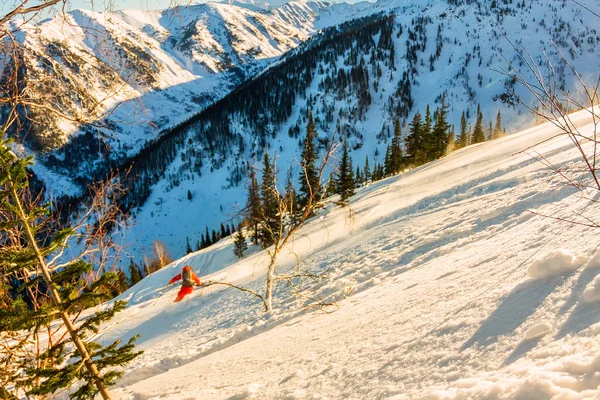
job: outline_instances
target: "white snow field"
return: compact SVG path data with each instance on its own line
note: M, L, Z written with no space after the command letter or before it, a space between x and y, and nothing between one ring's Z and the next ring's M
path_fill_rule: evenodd
M548 123L492 142L466 148L425 166L360 189L346 208L330 203L304 227L281 260L280 274L296 267L296 254L306 268L325 275L296 298L285 284L278 287L275 312L265 316L258 299L234 289L214 286L195 292L179 304L172 302L179 287L160 288L186 264L193 266L203 280L223 280L262 291L267 261L265 253L256 249L242 260L235 259L228 240L187 256L148 277L122 295L130 305L97 339L103 343L140 333L139 347L146 352L131 364L113 394L121 399L600 399L600 280L600 230L552 219L596 218L600 209L598 191L578 191L537 158L541 154L555 166L572 171L571 180L590 183L569 140L563 136L546 142L525 153L519 152L559 132ZM571 116L584 133L594 128L588 111ZM334 306L310 307L317 295Z

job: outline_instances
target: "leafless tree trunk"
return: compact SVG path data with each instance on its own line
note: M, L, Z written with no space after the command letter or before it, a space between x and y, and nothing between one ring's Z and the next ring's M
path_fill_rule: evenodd
M272 170L272 177L273 185L270 189L276 200L277 208L277 224L272 224L264 216L249 222L252 224L256 223L261 229L269 235L273 243L266 251L269 257L265 282L265 291L263 295L247 288L235 285L228 282L210 281L204 281L203 286L223 285L237 289L250 294L260 299L266 312L272 311L276 284L280 281L291 283L293 279L302 277L321 280L321 276L297 270L296 273L281 276L277 274L278 264L278 258L281 252L294 238L298 231L315 212L319 208L321 199L327 182L324 177L325 172L338 146L335 134L330 140L318 167L319 186L315 188L310 188L306 206L298 213L294 213L295 204L293 199L286 195L277 183L277 177L276 156L274 160L274 166ZM320 299L319 304L324 306L330 305ZM300 266L300 259L297 264Z
M297 232L314 213L319 205L319 199L322 197L326 181L324 177L325 170L338 146L335 136L329 141L329 144L318 167L318 177L319 187L315 188L310 187L307 203L303 210L297 215L292 215L294 206L293 200L287 199L280 189L277 184L277 176L276 157L273 170L273 179L274 185L271 189L277 201L278 214L277 229L273 230L268 222L263 219L258 222L271 237L274 244L266 251L269 256L269 264L267 269L265 299L265 307L267 312L271 311L273 307L274 288L278 280L277 272L278 264L278 257L282 250L294 237ZM290 275L285 278L290 280Z

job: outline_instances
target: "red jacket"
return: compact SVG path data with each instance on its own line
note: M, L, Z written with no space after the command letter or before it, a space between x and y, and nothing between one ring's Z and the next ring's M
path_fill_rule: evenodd
M170 284L174 283L182 279L182 274L185 270L189 269L191 273L191 277L197 285L200 285L201 283L200 279L199 279L193 271L191 271L191 267L187 266L185 266L180 274L177 275L170 280L169 283Z

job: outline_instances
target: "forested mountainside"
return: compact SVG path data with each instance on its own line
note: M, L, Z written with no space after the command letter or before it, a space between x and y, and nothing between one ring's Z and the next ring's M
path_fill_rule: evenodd
M56 172L68 178L96 176L97 170L107 170L120 164L124 158L137 153L142 145L155 138L166 128L203 109L303 41L317 29L316 21L321 13L326 19L331 3L302 0L291 2L271 11L255 10L239 5L212 3L159 11L128 10L102 13L79 10L57 16L38 24L14 22L12 27L17 29L15 55L9 60L2 60L4 83L16 72L24 93L37 103L50 106L66 116L87 117L84 124L32 107L19 109L21 124L10 132L29 149L42 155L39 159ZM2 114L6 118L10 107L3 107ZM11 85L2 85L8 91Z
M28 147L49 150L39 156L35 172L56 195L80 196L77 190L117 170L128 171L127 194L121 205L134 211L135 228L124 234L126 244L136 243L133 252L138 258L154 239L162 239L177 256L185 251L186 243L198 244L201 231L236 221L245 199L244 179L249 166L260 160L265 149L277 156L278 168L283 176L299 157L309 109L314 115L319 143L323 146L335 132L342 132L348 142L353 165L362 169L369 158L371 165L382 164L397 121L404 137L415 115L434 114L445 97L449 121L458 135L461 118L467 130L478 121L488 127L501 112L502 127L509 130L533 123L533 119L506 94L514 80L499 70L508 70L507 60L525 72L513 46L523 46L541 65L546 55L555 67L560 88L575 89L573 75L560 54L585 76L597 58L595 48L600 41L597 18L575 3L566 0L484 1L394 1L351 5L294 1L272 11L255 11L248 5L208 4L155 13L120 12L107 16L75 11L65 17L72 23L61 25L56 18L26 32L20 40L43 62L22 72L30 74L44 70L60 76L66 83L56 90L62 108L86 104L85 96L93 92L99 99L121 82L124 88L102 106L108 108L137 95L136 101L123 104L100 123L101 127L84 126L79 134L67 137L78 129L65 121L43 121L44 130L30 126L22 139ZM104 37L90 36L82 27L91 26ZM56 37L64 37L62 47L48 43ZM115 48L115 44L127 43L108 53L100 49ZM186 214L183 226L174 222ZM238 84L261 69L254 78ZM52 49L52 57L43 56L48 49ZM322 26L311 38L297 45ZM109 77L97 72L105 68ZM295 183L298 171L291 171ZM137 99L144 105L136 110Z
M392 137L394 122L399 121L404 137L415 114L425 115L428 105L433 113L444 97L448 106L448 119L457 135L462 115L467 129L475 125L479 115L487 131L501 112L502 128L510 130L533 124L535 120L508 96L514 79L498 71L508 69L507 59L526 74L512 44L523 47L541 64L545 53L558 71L559 87L575 89L573 76L559 52L584 75L591 70L599 38L596 18L576 4L566 1L529 0L512 3L508 1L471 1L378 3L363 13L378 12L325 30L203 112L171 130L141 151L131 162L133 176L125 204L137 211L137 224L131 234L147 244L156 238L165 241L178 256L185 251L186 243L197 243L206 226L216 229L220 222L234 222L245 201L244 179L250 165L258 164L265 149L276 155L282 183L291 164L293 180L297 182L297 165L309 110L314 114L319 141L323 146L335 131L340 131L348 141L354 165L362 169L368 157L372 165L383 163L387 146ZM513 88L528 101L533 98L519 88ZM186 214L182 225L171 222Z

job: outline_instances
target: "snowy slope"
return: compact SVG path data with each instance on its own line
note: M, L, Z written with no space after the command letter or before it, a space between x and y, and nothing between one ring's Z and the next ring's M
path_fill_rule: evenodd
M507 68L505 57L519 67L518 56L502 33L529 51L536 60L542 60L544 51L558 68L565 87L578 91L574 76L549 44L554 42L585 78L596 79L600 21L575 3L538 0L528 1L523 8L519 2L511 3L509 12L490 8L488 2L402 1L391 0L357 5L353 8L333 9L320 15L319 21L349 20L378 12L395 13L392 36L393 53L388 55L387 48L379 49L381 33L372 35L372 42L364 46L357 44L359 33L348 34L346 49L333 57L326 46L322 51L302 57L324 39L317 36L290 52L261 73L267 83L254 91L230 98L220 107L226 110L217 116L220 121L229 121L227 129L217 130L213 127L214 110L199 115L201 123L192 124L182 139L181 151L152 187L150 197L137 212L135 226L125 234L124 241L138 261L156 239L164 241L176 257L184 254L187 240L195 247L206 227L216 230L220 224L240 221L237 214L245 203L246 187L228 184L232 174L252 164L260 165L264 149L259 143L264 140L271 154L277 154L280 171L284 174L290 164L297 171L301 139L288 133L297 127L302 138L306 125L307 110L311 109L316 118L319 135L329 137L342 125L347 133L354 165L363 168L367 156L371 164L383 162L395 118L403 122L403 133L407 132L407 123L417 111L423 115L428 104L434 110L440 103L442 94L447 93L450 121L458 131L462 111L468 112L468 124L474 125L477 106L481 105L486 127L501 110L504 125L510 132L534 125L534 119L524 108L511 106L495 99L505 91L504 83L508 78L498 71ZM276 92L276 85L268 79L279 64L302 65L312 58L317 58L316 66L307 72L309 83L295 94L291 110L280 123L272 122L281 109L278 105L264 107L258 111L248 112L242 107ZM342 71L349 75L362 58L368 71L370 104L361 108L355 86L336 87L334 78ZM219 137L227 132L234 138L221 153L201 141L214 132ZM408 80L412 104L397 95L399 86ZM437 43L441 44L441 51L431 70L430 59L436 52ZM523 90L517 91L534 106L534 99ZM416 61L409 61L409 48L415 49ZM203 164L200 175L189 167ZM236 101L244 104L238 107L227 105ZM192 201L187 200L188 190L193 194ZM267 131L262 137L256 132L262 129ZM260 115L268 116L256 123ZM209 127L202 131L201 124Z
M296 298L285 284L277 288L276 312L266 316L255 299L233 289L211 287L196 291L182 303L172 304L177 288L162 286L187 263L204 276L200 279L222 280L261 291L266 262L265 252L256 252L239 261L233 260L229 240L184 258L144 279L121 296L131 305L98 339L103 343L141 333L140 347L146 351L129 369L115 393L120 399L341 399L588 399L600 397L600 365L597 348L600 343L600 311L597 306L600 266L597 230L533 214L570 218L580 214L594 219L599 215L598 191L579 192L544 165L521 151L556 134L556 127L546 124L498 140L466 148L430 164L359 190L346 209L331 203L303 228L281 262L281 273L294 268L298 256L304 267L327 278L297 288L304 297ZM572 169L576 181L589 182L567 138L556 138L534 148L557 166ZM573 120L585 134L594 129L589 112L573 114ZM317 293L331 307L311 309Z

